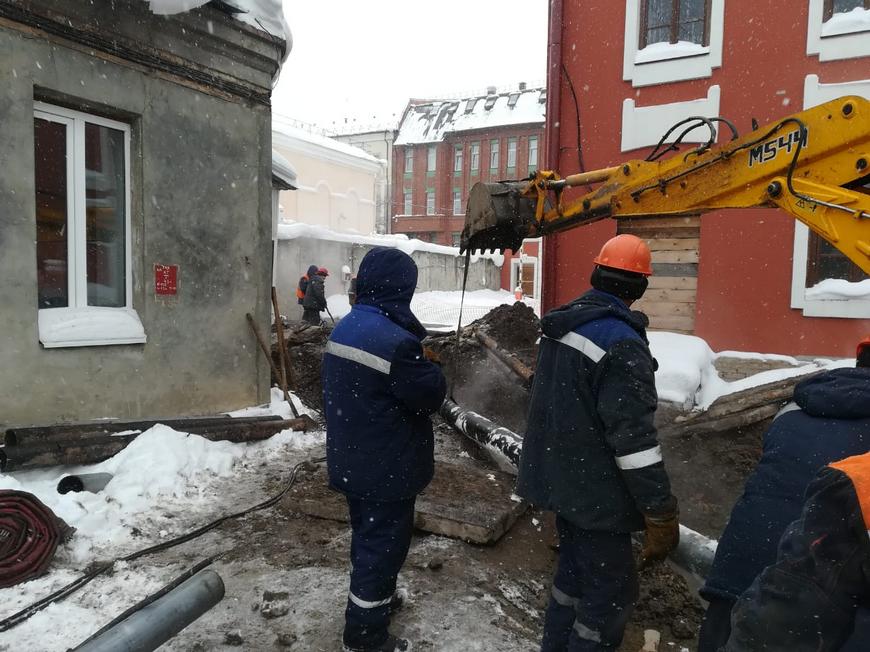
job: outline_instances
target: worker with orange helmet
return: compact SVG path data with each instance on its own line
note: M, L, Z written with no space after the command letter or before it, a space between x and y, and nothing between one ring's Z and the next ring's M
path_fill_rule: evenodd
M653 420L657 405L654 373L655 365L646 336L647 317L629 307L644 294L652 271L650 250L641 239L625 233L609 240L595 259L591 279L592 289L573 301L546 314L541 321L542 333L518 476L516 492L535 505L556 513L560 555L545 619L542 652L616 650L638 595L638 584L630 534L635 531L646 530L642 563L663 559L678 544L677 500L671 493Z

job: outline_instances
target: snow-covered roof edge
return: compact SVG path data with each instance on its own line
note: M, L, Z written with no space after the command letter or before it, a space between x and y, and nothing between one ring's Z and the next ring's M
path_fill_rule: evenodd
M273 120L272 129L273 143L289 149L299 149L315 156L319 153L328 152L338 157L348 164L361 165L375 171L386 167L386 161L373 156L360 148L295 126L280 123Z
M273 148L271 151L272 155L272 165L273 185L278 185L283 190L293 190L297 189L297 173L295 169L289 161ZM277 178L278 184L274 183Z

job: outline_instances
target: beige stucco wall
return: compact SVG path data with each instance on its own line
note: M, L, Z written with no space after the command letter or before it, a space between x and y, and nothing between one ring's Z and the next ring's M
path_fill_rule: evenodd
M284 222L289 220L324 226L336 231L370 234L375 232L377 183L384 174L383 166L376 162L362 158L355 160L353 156L308 142L285 137L275 133L273 137L273 147L293 165L297 172L298 189L294 191L281 191L279 199L279 215Z

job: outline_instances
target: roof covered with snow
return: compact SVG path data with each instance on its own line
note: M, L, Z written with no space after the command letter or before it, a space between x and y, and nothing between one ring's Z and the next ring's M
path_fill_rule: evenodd
M259 30L282 39L286 42L285 56L290 51L292 43L291 33L284 17L281 0L223 0L223 4L231 10L235 18ZM168 15L186 12L207 4L211 0L147 0L153 14Z
M451 100L443 100L409 104L401 121L395 145L432 143L442 141L448 134L506 126L543 123L545 119L546 88L536 88Z
M282 190L293 190L297 189L297 173L295 169L289 161L274 149L272 149L272 167L273 185Z
M281 120L273 119L272 130L274 144L293 149L300 145L306 145L310 147L325 149L336 153L375 165L383 164L382 160L371 155L362 149L354 146L294 125L289 124Z

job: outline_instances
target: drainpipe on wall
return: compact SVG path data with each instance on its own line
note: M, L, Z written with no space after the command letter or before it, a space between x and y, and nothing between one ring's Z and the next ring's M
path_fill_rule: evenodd
M558 170L560 154L560 119L562 42L563 0L550 0L549 7L547 73L547 89L545 135L545 159L548 170ZM555 306L557 281L557 241L555 236L543 238L542 249L542 258L543 278L541 294L541 315Z

